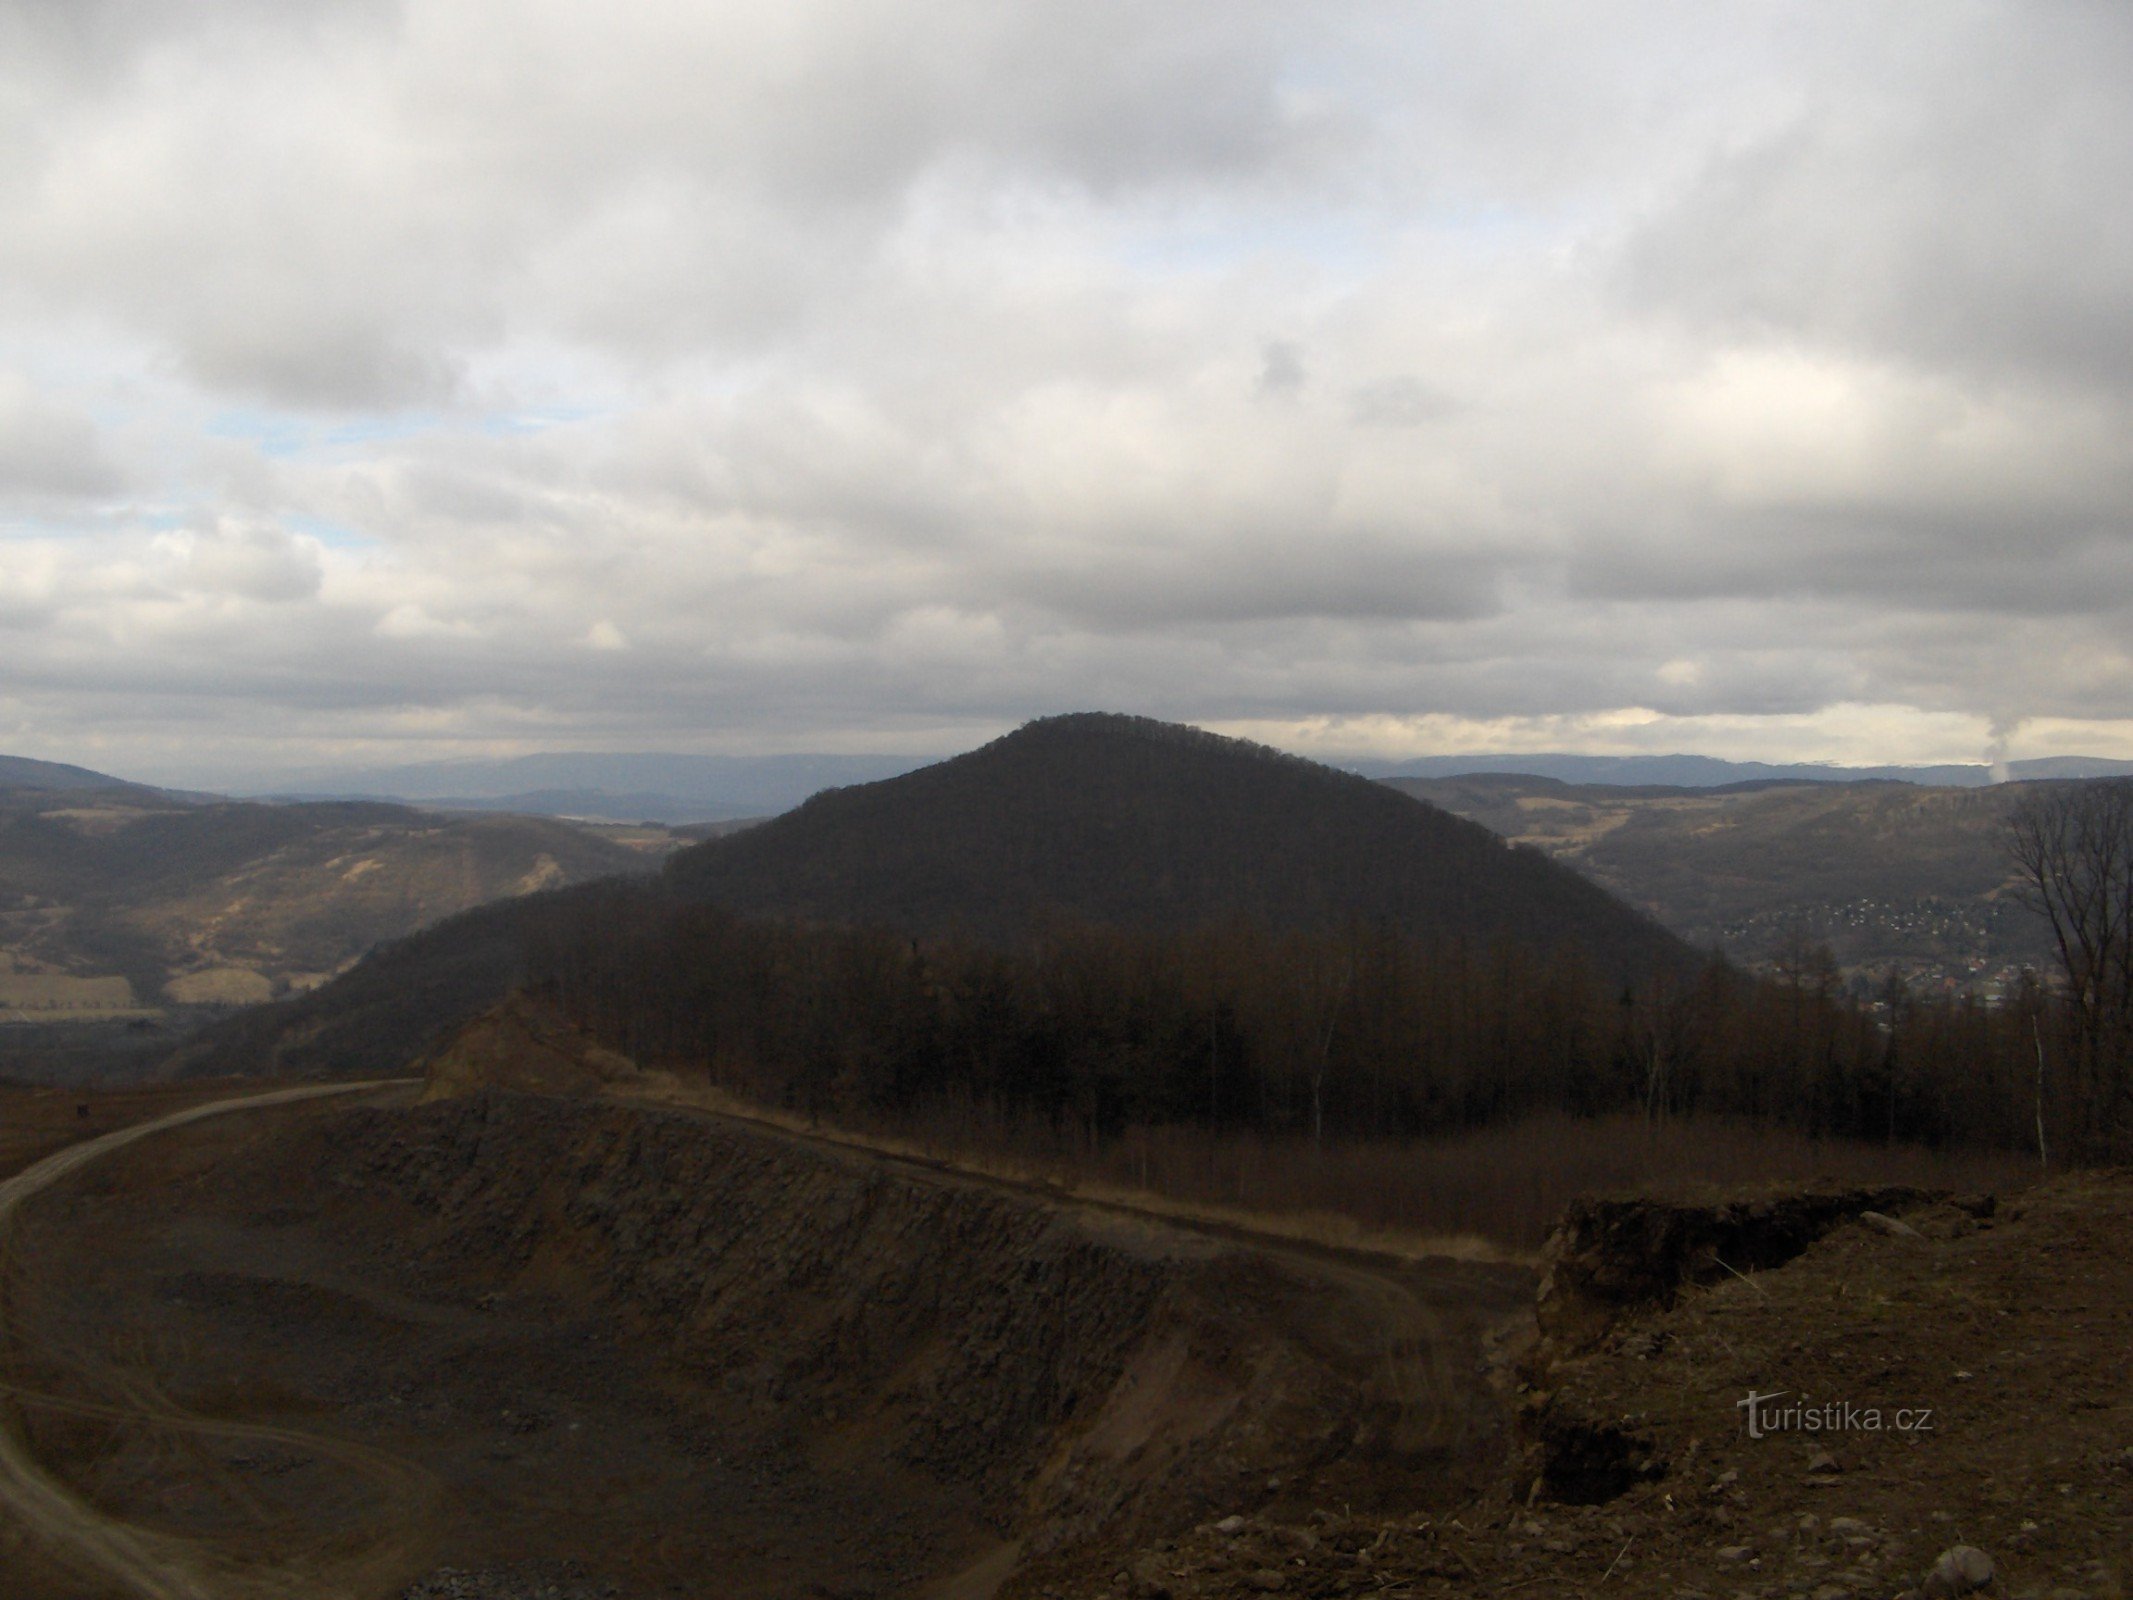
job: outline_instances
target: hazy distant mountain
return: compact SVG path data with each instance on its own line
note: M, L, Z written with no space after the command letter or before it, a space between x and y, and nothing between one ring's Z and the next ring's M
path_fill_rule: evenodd
M136 788L123 780L80 767L0 754L0 790L24 790L60 792Z
M654 754L548 753L501 760L452 761L385 767L312 770L288 774L255 791L296 798L381 798L467 809L504 809L527 813L669 823L729 820L784 812L822 789L891 777L924 764L923 757L822 755L740 756Z
M1538 946L1579 945L1606 971L1639 975L1687 954L1661 927L1538 852L1511 850L1483 828L1400 796L1379 783L1255 745L1142 718L1085 714L1042 719L964 756L878 783L826 792L777 820L676 854L665 871L675 891L741 911L1010 936L1057 918L1141 927L1186 927L1236 915L1278 927L1324 927L1355 918L1391 923L1423 936L1508 937Z
M383 799L452 809L677 824L775 816L824 789L868 783L908 773L926 764L925 757L807 754L758 757L666 754L544 753L515 758L296 771L237 787L244 793L290 799ZM1435 777L1494 771L1545 776L1572 783L1712 787L1759 781L1849 782L1884 778L1940 786L1981 786L1991 781L1990 769L1982 765L1852 767L1724 761L1696 755L1617 757L1485 754L1343 764L1366 777ZM2133 762L2067 757L2012 763L2015 778L2081 777L2133 773Z
M724 827L787 808L773 803L762 810L735 811L731 803L694 800L663 793L613 793L583 789L544 789L494 797L449 796L415 802L429 808L446 811L513 814L616 823L646 823L679 828Z
M1387 783L1572 864L1699 946L1718 945L1751 964L1775 959L1797 933L1830 945L1845 965L1959 973L1973 961L2051 963L2047 928L2012 893L2013 872L2006 851L2006 813L2025 791L2021 784L1940 788L1901 783L1764 782L1723 788L1567 784L1537 775L1479 774L1429 779L1396 777Z
M1502 773L1546 777L1573 784L1708 788L1751 782L1814 782L1837 783L1889 780L1944 787L1978 787L1993 782L1992 769L1985 765L1953 765L1848 767L1826 764L1780 764L1727 761L1687 754L1620 757L1559 754L1479 754L1351 763L1352 769L1377 778L1408 777L1431 778L1487 773ZM2087 757L2058 757L2011 762L2008 775L2017 780L2133 775L2133 762Z

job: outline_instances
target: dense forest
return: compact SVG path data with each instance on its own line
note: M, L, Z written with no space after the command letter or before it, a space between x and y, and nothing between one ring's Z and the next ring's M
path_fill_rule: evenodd
M1316 1139L1399 1138L1447 1133L1546 1111L1732 1115L1819 1136L2028 1149L2035 1145L2040 1047L2045 1054L2044 1111L2058 1149L2078 1153L2098 1139L2074 1103L2063 1017L2040 987L2004 1007L1913 999L1891 984L1877 1007L1851 1001L1826 955L1808 950L1773 981L1713 961L1691 975L1617 985L1567 950L1547 959L1511 942L1427 941L1381 925L1277 933L1243 920L1176 934L1065 926L1015 945L754 920L631 885L579 894L573 917L548 919L527 950L526 977L598 1038L642 1060L703 1074L739 1094L825 1117L904 1112L951 1100L1112 1136L1130 1126L1186 1123Z

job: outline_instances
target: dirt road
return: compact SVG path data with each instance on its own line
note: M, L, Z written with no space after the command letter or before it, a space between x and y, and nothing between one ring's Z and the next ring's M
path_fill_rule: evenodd
M149 1600L221 1600L221 1590L208 1588L190 1569L181 1546L138 1531L99 1512L42 1469L26 1445L19 1396L10 1396L10 1403L0 1407L0 1505L40 1537ZM384 1080L297 1087L212 1102L102 1135L60 1151L0 1184L0 1265L7 1260L17 1212L26 1200L107 1154L151 1136L204 1119L324 1097L366 1092L389 1086Z

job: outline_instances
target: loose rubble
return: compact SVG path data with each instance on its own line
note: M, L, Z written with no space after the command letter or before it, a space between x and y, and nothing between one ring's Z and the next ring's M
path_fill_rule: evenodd
M589 1579L575 1563L537 1563L472 1571L443 1567L403 1589L398 1600L618 1600L622 1592L614 1582Z

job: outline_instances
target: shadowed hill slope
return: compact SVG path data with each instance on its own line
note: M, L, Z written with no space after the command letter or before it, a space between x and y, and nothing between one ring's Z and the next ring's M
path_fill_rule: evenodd
M1537 851L1512 848L1485 828L1356 776L1247 743L1142 718L1084 713L1041 720L969 754L895 779L822 793L786 816L673 857L666 876L677 893L738 911L1001 937L1056 919L1162 930L1237 917L1279 928L1331 928L1353 919L1386 923L1421 937L1507 938L1539 947L1579 946L1600 969L1628 978L1691 959L1687 950L1661 927Z
M111 790L136 790L140 787L96 771L67 764L49 762L22 757L0 755L0 791L17 790L56 792Z

